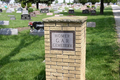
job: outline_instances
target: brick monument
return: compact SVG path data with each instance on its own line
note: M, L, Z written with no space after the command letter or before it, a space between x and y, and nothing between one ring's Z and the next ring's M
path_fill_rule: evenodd
M45 55L46 73L46 80L85 80L85 68L86 50L86 23L87 17L80 16L76 16L68 17L70 16L66 16L62 17L51 17L43 19L44 24L44 28L45 48Z

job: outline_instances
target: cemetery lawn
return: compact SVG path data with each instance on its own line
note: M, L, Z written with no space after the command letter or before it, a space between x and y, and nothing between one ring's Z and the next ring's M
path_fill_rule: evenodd
M86 45L86 80L119 80L119 56L117 40L117 34L115 30L115 22L111 7L109 6L110 7L106 7L104 11L104 15L99 15L100 11L101 10L97 9L97 15L92 16L89 14L82 14L80 10L75 10L75 14L68 14L67 12L63 12L60 14L64 14L64 16L72 15L81 16L88 16L87 22L96 22L96 27L94 28L87 28L87 32L86 36L87 40ZM29 35L29 30L25 30L20 32L19 31L19 35L14 35L10 36L0 35L0 80L45 80L45 63L43 63L43 62L45 58L44 40L44 36L41 37L37 36L33 36ZM7 14L5 11L2 13L0 13L0 20L8 20L10 21L10 25L6 26L1 26L0 24L0 28L12 28L23 27L27 27L29 21L27 20L20 20L20 15L22 14L12 13ZM46 16L46 14L40 14L42 15L37 15L37 17L32 17L32 20L30 21L42 21L43 18L49 17L51 16ZM10 20L10 18L6 15L15 15L15 16L17 20Z

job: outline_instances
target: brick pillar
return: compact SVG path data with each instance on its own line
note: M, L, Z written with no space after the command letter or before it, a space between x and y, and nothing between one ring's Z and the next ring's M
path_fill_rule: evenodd
M86 44L86 21L87 17L79 16L74 16L72 17L52 17L43 19L44 24L44 28L45 48L45 55L46 73L46 80L85 80L85 68Z

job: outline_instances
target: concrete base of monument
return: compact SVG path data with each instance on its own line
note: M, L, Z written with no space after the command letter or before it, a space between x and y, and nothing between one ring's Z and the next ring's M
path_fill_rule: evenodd
M33 29L35 30L30 30L30 35L33 35L44 36L44 30L39 30Z

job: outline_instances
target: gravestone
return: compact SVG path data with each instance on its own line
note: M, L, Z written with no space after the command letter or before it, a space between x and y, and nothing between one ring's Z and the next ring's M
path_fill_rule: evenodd
M36 15L39 15L40 13L40 11L34 11Z
M47 15L53 15L53 13L47 13Z
M44 36L44 31L33 29L35 30L30 30L30 34L33 35Z
M61 13L58 11L54 11L54 13Z
M16 15L8 15L8 17L14 17Z
M91 10L90 13L91 11L91 15L96 15L96 10Z
M57 10L59 9L55 6L54 5L53 10Z
M0 12L2 12L2 9L0 9Z
M29 14L22 14L21 16L21 20L31 20L31 18Z
M36 17L36 16L35 12L31 12L28 14L32 17Z
M87 9L86 9L81 12L84 14L89 14L89 10Z
M44 34L44 26L43 22L34 22L32 23L33 25L31 27L30 34L35 35L43 36ZM34 26L34 30L33 28Z
M28 14L28 10L23 10L22 14Z
M10 17L10 20L16 20L16 18L14 17Z
M69 13L70 14L74 14L74 10L69 10L68 14Z
M58 10L58 12L62 12L64 10Z
M43 19L44 25L44 32L45 50L45 56L46 76L46 80L85 80L85 72L86 54L86 23L87 17L80 16L76 16L68 17L70 16L66 16L62 17L51 17Z
M9 25L9 21L0 21L0 25Z
M96 27L96 23L94 22L87 22L87 27Z
M14 8L9 8L13 13L15 11Z
M15 13L22 13L22 11L18 11Z
M63 16L63 14L58 14L61 16Z
M8 10L7 8L6 13L12 13L12 12L9 8Z
M40 12L43 13L49 13L49 9L45 8L43 9L41 9Z
M23 9L22 8L18 8L17 11L23 11Z
M18 35L18 29L6 28L2 29L0 29L0 34L3 35Z

